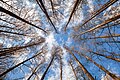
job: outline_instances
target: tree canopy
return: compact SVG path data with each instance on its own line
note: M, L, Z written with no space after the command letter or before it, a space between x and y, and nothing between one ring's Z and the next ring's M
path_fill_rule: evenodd
M120 80L120 0L0 0L0 80Z

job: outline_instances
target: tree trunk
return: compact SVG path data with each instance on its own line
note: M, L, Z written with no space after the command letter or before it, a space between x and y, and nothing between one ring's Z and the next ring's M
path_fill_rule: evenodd
M70 16L66 25L64 29L65 32L66 30L66 29L73 15L74 14L79 3L80 2L82 2L82 0L76 0L73 8L71 12Z
M114 79L116 80L120 80L120 78L118 77L114 74L105 69L104 67L99 64L98 64L93 60L89 57L79 52L74 50L74 52L75 52L82 55L84 57L93 63L102 70Z
M76 80L78 80L78 79L73 66L71 62L69 62L70 65L74 74Z
M47 18L50 22L55 30L56 33L58 33L56 28L49 16L45 7L42 1L43 0L36 0L37 3L42 10L46 16Z
M120 34L112 34L112 36L107 36L109 35L95 37L87 38L79 39L82 40L93 39L106 38L116 37L120 37Z
M119 0L109 0L107 3L102 6L99 10L95 11L92 17L86 21L80 26L79 25L78 29L83 26L95 17L105 10L110 6Z
M120 59L116 58L114 58L111 56L107 56L103 54L101 54L97 52L91 51L93 50L89 50L83 49L89 52L91 52L97 55L102 56L104 57L115 61L120 62Z
M19 66L23 64L31 59L32 59L36 57L42 53L43 52L39 52L39 53L35 55L30 58L29 58L18 64L10 68L4 72L0 74L0 78L1 77L13 70Z
M54 53L50 62L42 76L40 80L44 80L45 76L47 73L50 67L51 66L54 59L55 54Z
M62 59L60 55L60 80L62 80Z
M41 64L42 63L38 64L36 68L32 71L32 73L28 78L27 80L30 80L32 76L36 73L38 69Z
M94 80L93 76L92 76L82 64L75 56L70 49L65 46L64 48L71 54L80 67L90 80Z
M120 18L120 14L119 14L115 16L107 20L106 20L102 23L90 29L80 33L80 35L93 31L96 29L100 28L106 24L107 24Z
M45 42L45 39L44 38L40 38L42 39L38 41L40 42L28 44L24 45L26 46L21 46L17 47L19 46L8 48L0 50L0 56L10 55L9 54L9 53L14 52L18 50L22 49L36 45L40 44L41 43Z
M0 6L0 12L3 12L11 16L20 20L21 20L21 21L26 23L39 29L45 32L46 34L47 32L45 30L29 22L22 18L11 12L7 10Z

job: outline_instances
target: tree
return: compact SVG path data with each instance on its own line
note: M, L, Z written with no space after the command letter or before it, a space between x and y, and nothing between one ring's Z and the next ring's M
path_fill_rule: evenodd
M120 13L119 15L120 9L120 0L1 0L0 3L0 79L7 80L24 80L22 79L29 80L59 80L57 79L64 80L97 80L109 78L116 80L120 80L120 68L119 70L120 62L120 40L119 42L120 36L119 29L120 19Z

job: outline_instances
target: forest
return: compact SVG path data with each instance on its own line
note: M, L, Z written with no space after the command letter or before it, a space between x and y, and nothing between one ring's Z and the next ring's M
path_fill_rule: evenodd
M120 80L120 0L0 0L0 80Z

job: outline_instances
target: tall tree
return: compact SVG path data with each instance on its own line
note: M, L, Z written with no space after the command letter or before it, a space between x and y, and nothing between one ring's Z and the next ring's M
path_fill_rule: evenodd
M70 80L74 79L79 80L98 80L108 78L116 80L120 80L120 68L119 70L120 62L120 33L120 27L119 29L120 23L120 5L120 0L0 0L0 79L9 80L19 80L23 79L30 80L42 80L46 79L51 80Z

